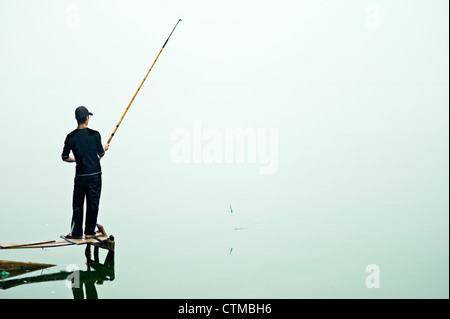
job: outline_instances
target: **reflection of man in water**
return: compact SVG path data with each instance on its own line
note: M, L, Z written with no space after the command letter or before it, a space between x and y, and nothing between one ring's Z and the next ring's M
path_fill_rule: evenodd
M89 270L85 271L78 271L78 276L72 276L70 280L79 280L78 284L74 282L72 284L72 290L74 299L98 299L98 296L95 284L103 284L104 281L112 281L115 279L114 262L114 252L110 250L105 258L103 265L99 262L98 253L98 249L96 249L94 255L94 260L87 256L87 260L86 264ZM83 286L84 284L86 295L84 295Z
M97 291L95 286L96 280L96 278L91 278L86 281L81 281L79 288L77 288L73 287L72 290L74 298L75 299L84 299L83 284L84 284L86 291L86 299L98 299L98 296Z
M65 237L70 238L82 238L83 232L83 211L84 201L86 198L86 217L84 233L86 238L92 238L103 235L99 232L95 231L97 220L102 182L101 173L100 158L104 156L109 144L101 145L101 135L97 131L87 128L91 113L84 106L80 106L75 110L75 115L78 125L76 129L67 135L62 154L62 159L67 162L76 162L76 174L74 183L73 200L73 213L71 225L71 232ZM69 156L71 150L74 157Z

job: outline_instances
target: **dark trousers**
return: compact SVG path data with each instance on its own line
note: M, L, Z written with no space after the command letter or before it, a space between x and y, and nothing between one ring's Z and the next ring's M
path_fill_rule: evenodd
M83 211L84 201L86 197L86 217L84 234L89 235L95 234L95 229L97 222L98 211L102 184L101 173L89 176L76 176L74 181L73 202L72 228L71 232L73 236L82 236L83 232L83 217L84 213Z

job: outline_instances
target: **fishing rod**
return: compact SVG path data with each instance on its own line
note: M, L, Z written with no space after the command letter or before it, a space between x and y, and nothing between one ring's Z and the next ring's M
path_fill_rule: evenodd
M135 98L142 86L149 74L160 55L169 40L171 36L178 24L178 23L182 21L183 20L179 19L176 24L175 26L169 35L167 39L159 52L154 61L140 85L131 100L126 109L115 128L108 140L107 143L108 144L110 143L113 137L120 125L125 116L129 109Z

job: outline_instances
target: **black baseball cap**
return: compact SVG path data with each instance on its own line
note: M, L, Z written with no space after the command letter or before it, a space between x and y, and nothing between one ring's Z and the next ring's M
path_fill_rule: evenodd
M77 120L80 119L84 119L86 116L93 115L93 114L89 112L87 108L83 106L80 106L76 108L75 112L75 116Z

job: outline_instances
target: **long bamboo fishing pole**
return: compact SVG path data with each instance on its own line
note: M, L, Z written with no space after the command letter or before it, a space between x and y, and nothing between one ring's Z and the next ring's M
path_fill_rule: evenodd
M168 37L158 54L156 58L141 83L131 100L126 109L115 128L108 140L107 143L109 144L120 125L125 116L138 93L146 79L156 62L164 48L178 24L178 23L182 21L180 18Z

